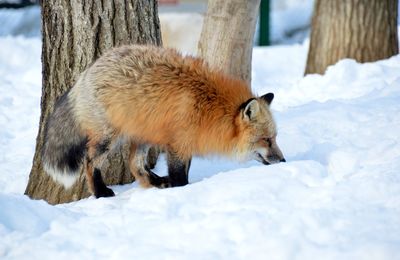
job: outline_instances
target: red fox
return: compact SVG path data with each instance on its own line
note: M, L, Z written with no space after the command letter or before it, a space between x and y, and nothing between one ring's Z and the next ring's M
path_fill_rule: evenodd
M249 86L243 81L231 77L219 71L210 69L202 59L189 56L183 56L174 50L150 46L129 45L115 48L107 52L82 73L74 86L57 101L45 129L45 141L42 152L42 160L45 171L67 188L72 185L84 164L86 168L86 177L90 191L97 197L106 197L114 195L113 191L106 186L101 178L100 166L111 148L122 141L130 143L130 169L134 177L143 187L174 187L188 184L188 173L192 156L197 155L216 154L234 157L240 160L253 158L265 164L269 164L286 161L276 142L276 127L269 107L274 97L272 92L256 98L252 93ZM167 153L168 176L162 178L153 172L145 159L150 146L160 147Z

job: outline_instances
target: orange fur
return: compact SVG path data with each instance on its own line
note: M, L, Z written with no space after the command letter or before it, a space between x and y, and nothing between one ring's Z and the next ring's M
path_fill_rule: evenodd
M91 72L101 81L96 87L100 99L104 105L108 119L112 127L120 134L132 137L138 141L167 147L175 151L183 158L187 158L193 155L203 155L211 153L230 154L240 142L240 136L243 132L235 119L239 113L239 106L250 98L254 97L249 88L243 81L231 78L220 72L210 70L207 65L201 59L192 57L183 57L174 50L146 47L146 52L142 53L148 57L140 61L131 58L136 56L137 48L124 47L99 60L93 67ZM138 62L148 63L138 71L137 66ZM105 66L111 70L104 71Z

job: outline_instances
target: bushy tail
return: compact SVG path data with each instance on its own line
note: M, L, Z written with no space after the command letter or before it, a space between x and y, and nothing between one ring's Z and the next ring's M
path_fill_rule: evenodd
M79 175L86 152L87 136L82 134L78 123L74 115L72 105L67 92L56 102L54 110L50 116L45 129L44 143L42 151L42 161L44 170L56 181L68 188L74 183Z

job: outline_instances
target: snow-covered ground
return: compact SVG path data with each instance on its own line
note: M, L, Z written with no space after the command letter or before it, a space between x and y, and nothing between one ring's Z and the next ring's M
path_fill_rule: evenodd
M325 75L313 75L303 76L308 44L255 48L253 58L253 88L255 93L261 94L271 91L277 94L272 106L279 129L278 141L288 162L266 167L253 161L241 164L218 158L195 158L190 173L190 186L169 189L143 189L134 184L113 187L117 197L99 199L89 198L77 202L54 206L49 205L43 201L34 201L23 195L31 166L39 120L41 87L40 39L9 36L0 39L0 259L254 259L400 259L400 55L375 63L359 64L351 60L344 60L329 68ZM160 161L157 170L160 174L166 172L165 161Z
M32 201L23 195L33 156L38 121L41 85L40 78L40 40L9 37L0 39L0 149L0 258L11 259L106 259L136 258L145 259L267 259L387 259L397 259L400 252L400 56L374 63L358 64L351 60L345 60L329 68L325 76L313 75L302 77L307 47L302 45L256 48L253 65L253 89L258 95L272 90L277 94L272 107L279 127L279 142L288 162L271 166L264 166L254 162L240 164L217 158L195 159L191 170L190 185L181 188L165 189L142 189L135 184L113 187L117 194L115 198L97 199L91 198L63 205L51 206L42 201ZM158 172L165 172L163 161Z

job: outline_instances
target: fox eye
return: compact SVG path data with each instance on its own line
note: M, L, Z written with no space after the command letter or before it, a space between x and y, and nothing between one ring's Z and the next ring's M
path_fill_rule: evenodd
M264 140L268 145L270 148L272 146L272 142L271 138L264 138Z

